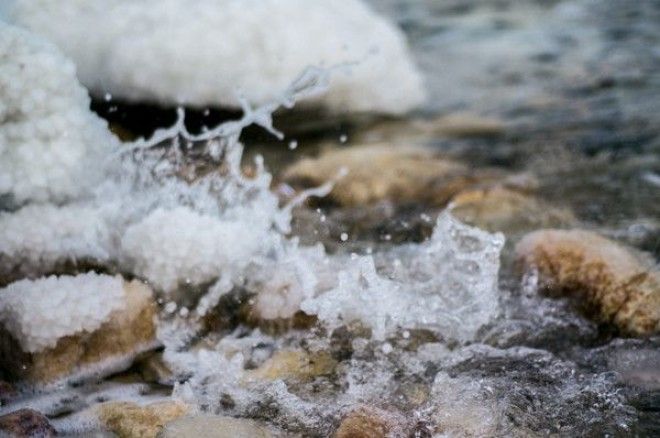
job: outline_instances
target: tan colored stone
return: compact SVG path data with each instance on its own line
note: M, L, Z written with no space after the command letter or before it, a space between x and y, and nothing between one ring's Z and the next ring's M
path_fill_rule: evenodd
M0 366L12 379L41 384L53 383L62 379L74 379L91 375L106 375L128 367L137 355L155 347L157 343L155 336L156 330L154 321L157 309L151 289L140 281L125 282L125 290L127 304L125 309L112 313L107 321L97 330L91 333L84 333L65 337L59 340L55 347L35 353L23 352L17 341L4 331L0 331L0 350L3 360Z
M648 335L660 332L660 272L644 257L618 243L602 237L595 233L582 230L540 230L527 235L517 245L516 254L521 266L528 270L533 268L538 271L540 283L548 292L563 294L576 297L585 309L599 321L616 325L623 333L634 335Z
M116 434L121 438L155 438L166 424L186 414L190 408L185 404L172 401L164 401L143 406L130 402L109 402L96 406L98 417L103 426Z
M331 374L335 370L336 362L328 352L322 352L311 354L299 350L293 351L278 351L257 369L248 372L246 378L249 380L275 380L279 379L288 380L309 380L319 376Z
M462 221L490 231L517 232L539 228L562 226L576 223L576 219L569 210L555 208L544 203L533 196L500 186L490 188L466 190L455 196L451 201L452 214Z
M472 172L463 164L449 159L437 157L435 153L427 148L415 147L396 147L386 144L358 146L327 151L314 159L309 158L300 160L285 170L282 178L294 187L301 188L317 186L337 178L343 168L348 173L338 180L329 196L331 200L345 206L353 206L385 200L396 202L430 202L437 205L443 205L454 195L464 189L484 180L494 180L502 176L497 172L491 171Z
M406 428L405 421L399 414L395 414L379 409L365 406L355 409L343 418L334 436L336 438L384 438L392 436L406 436L404 433Z
M194 416L181 418L168 424L158 438L196 438L200 437L209 438L269 438L273 436L271 432L253 420L209 415Z
M450 137L458 138L481 137L495 137L503 135L507 129L505 123L498 119L465 112L457 112L443 115L434 119L413 119L380 121L369 126L363 126L353 137L359 142L393 142L401 144L424 144L434 139Z

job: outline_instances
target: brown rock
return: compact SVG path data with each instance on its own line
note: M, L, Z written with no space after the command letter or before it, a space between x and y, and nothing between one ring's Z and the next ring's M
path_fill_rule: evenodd
M400 415L389 412L379 409L365 406L356 409L347 414L341 422L334 436L336 438L380 438L406 436L405 432L407 428L405 419Z
M110 402L101 404L97 407L98 417L103 426L116 434L121 438L155 438L166 424L184 415L190 410L186 404L170 401L154 403L146 406L141 406L131 402Z
M498 231L514 233L526 230L549 227L563 226L575 223L576 219L570 211L552 207L540 201L533 196L508 188L497 186L492 188L467 190L460 193L453 198L451 203L452 213L455 217L466 223L494 232Z
M342 205L351 206L375 202L386 199L396 202L407 202L435 200L443 197L445 202L454 194L462 189L474 179L463 164L450 160L436 157L432 151L424 148L402 147L393 147L389 145L379 144L375 145L359 146L328 151L315 159L302 159L286 169L283 175L284 180L298 188L317 186L335 179L343 168L348 173L338 180L329 196L334 201Z
M516 254L521 266L528 270L533 268L538 271L540 283L547 292L569 295L577 298L582 306L599 321L616 325L623 333L634 335L648 335L660 332L660 272L640 255L615 242L588 231L578 230L540 230L527 235L517 245Z
M37 411L30 409L23 409L1 416L0 417L0 436L45 438L56 436L56 431L45 416Z
M273 436L270 431L263 427L253 420L209 415L201 415L182 418L168 424L163 431L159 438L196 438L200 437L209 438L269 438Z
M97 330L91 333L84 333L65 337L59 340L55 347L32 353L22 351L17 341L7 332L0 330L0 352L3 358L0 367L10 378L36 384L53 383L62 379L78 379L93 375L102 376L128 367L136 356L157 346L155 325L156 307L151 289L140 281L125 282L125 291L127 303L125 310L112 313L107 321Z
M309 380L318 376L330 374L335 370L336 362L328 352L322 352L311 354L301 351L276 351L273 356L258 368L249 372L247 376L249 380L255 379L264 380L275 380L279 379L288 380Z

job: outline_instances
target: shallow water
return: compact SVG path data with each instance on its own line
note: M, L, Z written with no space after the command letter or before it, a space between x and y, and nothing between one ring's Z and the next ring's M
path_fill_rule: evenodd
M233 315L247 290L237 291L237 303L220 302L217 329L182 340L186 348L166 348L165 353L175 374L175 395L209 412L256 419L295 436L329 436L346 410L357 404L377 406L413 419L413 436L578 436L654 436L660 432L660 338L632 339L619 337L613 328L593 323L565 300L540 297L535 289L523 284L511 265L512 246L528 229L503 229L508 242L502 253L498 296L491 305L500 309L488 323L462 337L440 325L382 329L381 336L369 336L361 324L328 324L302 330L284 330L275 323L256 329ZM246 136L245 164L261 153L278 184L278 171L301 157L314 155L324 147L337 148L384 140L400 145L419 143L478 167L495 167L505 172L534 175L537 196L550 204L573 211L581 228L592 229L660 258L660 12L660 3L649 0L630 2L579 0L553 1L441 1L387 0L370 3L403 26L431 93L428 105L409 119L424 119L432 126L439 116L461 112L498 121L495 131L446 135L432 129L420 133L411 123L390 120L324 121L322 114L307 115L322 120L296 130L296 116L276 118L288 138L283 143L258 134ZM342 208L316 200L312 208L302 206L293 210L292 234L303 244L324 243L333 269L349 273L357 265L356 258L374 251L375 271L356 275L358 285L365 277L370 288L391 290L375 273L404 285L394 292L414 293L414 276L438 274L431 269L416 271L404 264L421 253L431 235L442 207L419 204ZM89 383L37 397L27 397L1 409L5 412L20 406L33 406L48 414L64 432L76 432L87 420L74 414L98 401L115 399L154 400L172 391L172 384L145 384L138 365L98 385ZM242 371L260 367L274 351L285 348L329 353L335 363L331 371L308 379L287 379L244 386ZM297 270L300 254L277 241L288 270ZM261 208L262 204L237 188L246 205L233 205L237 211ZM441 290L454 269L431 285ZM396 259L404 260L403 275L397 278ZM258 289L267 279L254 275L259 281L244 287ZM241 351L242 360L226 358L227 352ZM299 141L296 150L285 149L291 137ZM317 270L315 255L301 257ZM184 318L167 319L176 331ZM379 310L373 302L366 301L364 312ZM262 269L283 269L260 260ZM160 203L166 190L152 189ZM263 240L280 238L265 232ZM255 193L269 185L263 180Z

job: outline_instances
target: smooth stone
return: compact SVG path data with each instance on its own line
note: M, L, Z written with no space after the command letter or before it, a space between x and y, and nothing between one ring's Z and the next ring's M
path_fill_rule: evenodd
M519 265L527 272L538 271L539 283L546 292L575 297L583 308L599 322L612 323L626 334L636 336L650 335L660 332L660 273L651 261L623 245L592 232L583 230L537 230L527 235L516 245L516 253Z
M161 438L196 438L200 437L211 438L270 438L274 436L270 431L252 420L210 415L200 415L181 418L169 423L158 437Z
M186 414L190 409L188 405L173 401L165 401L142 406L132 402L109 402L98 405L96 409L99 420L104 427L116 434L121 438L155 438L166 424Z

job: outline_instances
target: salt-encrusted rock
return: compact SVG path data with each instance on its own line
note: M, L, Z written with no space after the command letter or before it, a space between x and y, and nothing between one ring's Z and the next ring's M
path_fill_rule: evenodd
M0 290L0 349L4 358L0 365L5 373L13 378L34 383L50 383L63 379L75 379L93 375L103 375L129 366L135 356L158 345L155 339L155 320L156 308L151 290L145 285L136 281L126 283L121 278L91 273L74 276L48 277L33 281L23 279Z
M269 438L274 435L267 429L261 426L253 420L209 415L200 415L181 418L172 422L167 425L159 437L162 438L195 438L199 437L212 438Z
M387 144L376 144L359 146L328 151L314 159L308 158L297 161L283 172L283 179L295 187L305 187L316 186L335 179L344 171L345 175L339 178L329 196L330 199L342 205L352 206L384 200L399 202L431 202L438 205L443 205L454 195L465 188L480 182L496 179L500 175L491 171L472 172L464 165L455 161L437 157L431 150L419 147L404 147Z
M628 249L622 245L591 232L582 230L540 230L525 236L516 246L516 254L521 264L527 271L534 270L538 272L540 283L547 291L565 294L578 298L581 304L600 321L615 324L622 332L633 335L649 335L660 331L660 272L641 256Z
M451 204L451 210L453 215L462 221L490 231L499 231L517 233L526 230L557 226L562 226L575 223L575 219L571 212L550 206L530 195L503 187L497 186L492 188L468 190L460 193L453 198Z
M341 422L339 427L335 433L334 438L380 438L406 436L405 432L408 426L406 421L400 414L389 412L377 408L364 406L356 409L347 414Z
M15 437L25 437L44 438L53 437L57 435L55 428L50 423L44 415L32 409L22 409L2 416L0 416L0 436Z
M6 24L0 21L0 57L2 64L0 71L0 195L10 194L18 204L28 200L62 200L83 194L102 178L106 155L119 143L107 129L107 124L91 112L87 91L77 82L74 64L63 56L55 46L25 31Z
M130 402L109 402L101 404L96 407L98 419L105 428L113 432L121 438L155 438L166 424L179 418L189 412L190 408L187 404L174 401L164 401L143 406Z
M329 92L315 98L332 110L372 111L400 114L421 103L424 97L420 76L411 59L402 32L372 11L359 0L336 0L332 2L311 2L304 0L263 0L246 7L242 1L197 0L192 7L186 0L108 1L100 0L74 1L40 0L17 2L10 14L17 22L53 40L76 62L81 81L101 96L106 93L132 101L153 101L171 105L183 104L193 106L237 106L237 89L251 102L260 103L279 97L284 89L309 65L329 67L344 63L352 63L334 71ZM141 29L138 37L134 29ZM66 28L57 23L67 23Z
M0 286L21 278L38 278L47 273L79 270L86 265L104 265L108 263L112 252L112 234L105 217L99 209L91 206L75 205L58 206L46 204L26 206L15 212L0 212Z
M274 380L280 379L289 380L309 380L315 377L332 373L336 367L336 362L328 352L322 352L311 354L301 351L278 351L274 355L258 368L247 373L247 379Z
M270 225L268 217L261 217L257 214L243 220L227 220L211 215L206 215L185 207L179 207L171 209L156 209L142 220L130 226L124 234L121 245L127 264L135 273L148 279L150 283L166 292L171 292L179 285L185 283L197 285L213 280L225 273L238 271L248 264L251 257L262 248Z

